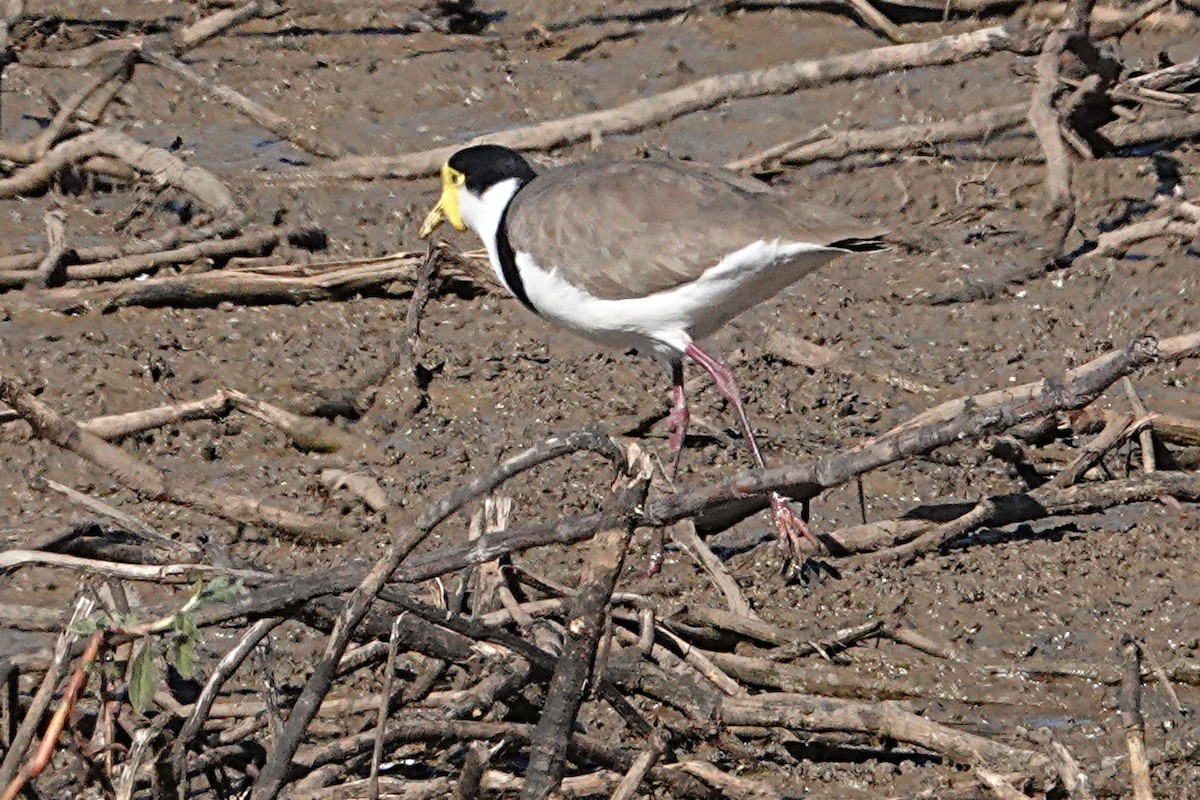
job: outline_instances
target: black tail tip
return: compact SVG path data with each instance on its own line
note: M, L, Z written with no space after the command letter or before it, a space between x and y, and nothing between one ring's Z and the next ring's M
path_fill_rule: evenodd
M832 242L827 246L851 252L876 252L888 249L888 245L884 240L874 237L868 237L864 238L856 237L851 237Z

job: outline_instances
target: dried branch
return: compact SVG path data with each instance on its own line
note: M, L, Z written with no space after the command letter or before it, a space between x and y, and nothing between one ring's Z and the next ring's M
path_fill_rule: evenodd
M81 164L91 158L101 156L117 159L161 186L170 186L190 194L219 218L234 219L242 215L232 194L215 175L200 167L188 165L166 150L142 143L122 133L104 129L97 129L59 143L39 160L6 178L0 178L0 198L13 198L37 192L46 188L64 168Z
M277 508L247 497L214 490L182 485L162 471L134 459L119 449L88 432L75 423L59 415L26 391L10 377L0 374L0 398L21 415L38 436L101 467L115 480L149 499L172 502L227 520L266 527L306 541L340 541L343 535L332 526L297 513Z
M345 154L345 148L310 131L306 131L289 120L223 84L204 77L173 56L161 52L143 51L140 56L144 61L162 68L197 87L204 93L247 116L267 130L312 154L332 158L339 158Z
M597 663L597 649L607 624L609 605L627 548L635 527L634 519L630 519L622 527L602 532L595 539L592 555L586 563L579 592L572 604L560 661L549 684L541 716L531 738L529 762L522 800L541 800L556 790L562 779L567 749L592 672ZM644 501L654 469L650 457L634 444L628 451L625 473L621 478L616 502L619 507L630 508L638 506Z
M520 150L541 150L607 133L638 131L732 99L787 93L835 82L873 76L897 70L954 63L1020 46L1015 37L1004 27L993 27L919 43L888 46L814 61L800 61L759 70L710 77L658 95L611 108L478 137L467 144L494 143ZM461 145L453 145L399 156L364 156L348 157L310 169L299 170L284 177L292 181L331 179L415 178L433 174Z
M1139 643L1127 635L1121 645L1126 665L1120 696L1120 713L1124 725L1129 756L1129 764L1136 800L1153 800L1150 771L1145 748L1145 726L1141 706L1142 693L1141 676L1141 649Z

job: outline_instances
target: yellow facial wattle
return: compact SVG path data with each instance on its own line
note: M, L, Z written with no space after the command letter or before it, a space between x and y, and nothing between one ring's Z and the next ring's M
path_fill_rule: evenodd
M466 227L462 220L459 205L459 191L465 183L465 175L447 164L442 167L442 192L439 200L424 220L419 232L420 238L426 238L434 232L444 221L448 221L456 230L465 231Z

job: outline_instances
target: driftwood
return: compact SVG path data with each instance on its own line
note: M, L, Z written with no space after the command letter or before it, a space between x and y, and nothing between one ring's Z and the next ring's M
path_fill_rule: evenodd
M597 135L637 131L733 99L792 92L840 81L882 74L893 70L953 63L1022 45L1004 28L994 27L920 43L888 46L869 51L815 61L800 61L766 69L711 77L653 97L633 101L622 106L479 137L467 144L494 143L520 150L546 149ZM460 144L398 156L352 156L287 175L289 181L332 179L415 178L435 173Z
M387 293L392 285L412 281L423 259L420 253L400 253L392 256L302 266L294 265L231 268L197 273L118 282L85 288L64 287L40 293L25 293L8 301L13 307L76 313L91 310L106 312L126 307L212 307L226 301L252 305L271 304L299 305L308 302L342 299L360 294ZM252 234L241 241L214 240L181 248L182 252L133 257L165 263L188 261L206 252L220 251L226 254L277 242L282 234L275 232ZM471 273L452 268L444 268L443 277L463 285L478 286Z
M9 177L0 179L0 197L9 198L31 193L45 188L63 168L83 162L95 157L106 157L115 159L150 178L160 185L173 187L190 194L219 217L238 217L241 213L231 191L208 170L186 164L167 151L147 145L116 131L98 129L67 140L57 145L42 158Z
M0 398L21 415L37 435L58 446L71 451L102 468L110 477L147 498L168 501L232 521L264 526L286 534L316 541L337 541L342 537L333 527L300 514L275 507L245 496L187 485L171 478L167 474L134 459L119 449L82 429L75 423L62 417L31 395L10 377L0 375Z

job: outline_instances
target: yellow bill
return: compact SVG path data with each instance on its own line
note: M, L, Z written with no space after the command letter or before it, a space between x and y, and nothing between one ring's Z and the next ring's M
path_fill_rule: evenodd
M442 167L442 192L441 197L426 217L419 231L420 238L424 239L431 235L443 222L448 221L456 230L464 231L466 227L461 218L459 207L459 191L465 182L465 175L447 164Z

